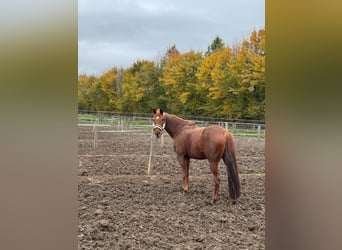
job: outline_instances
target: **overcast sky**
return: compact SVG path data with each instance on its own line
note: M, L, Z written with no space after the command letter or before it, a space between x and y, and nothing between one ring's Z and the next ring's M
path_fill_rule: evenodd
M78 68L79 74L101 74L115 66L126 68L130 67L135 61L144 59L149 60L154 60L164 54L169 46L175 45L180 52L187 52L191 50L205 52L217 35L223 39L224 43L230 46L237 43L248 37L254 29L265 28L265 9L264 0L146 0L78 0Z

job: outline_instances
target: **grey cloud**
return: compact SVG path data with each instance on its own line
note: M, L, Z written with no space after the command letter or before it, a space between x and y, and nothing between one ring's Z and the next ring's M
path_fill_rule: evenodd
M83 1L79 2L79 28L79 71L95 71L97 61L97 68L103 67L103 71L113 66L129 67L136 59L145 59L150 60L165 52L168 46L175 44L178 49L187 51L191 49L204 51L216 35L220 36L227 44L245 38L255 28L264 27L264 3L251 0L247 0L236 2L215 0L209 1L178 0L169 2L148 0L138 1L100 1L89 1L88 4L97 4L92 10L91 5L83 6Z

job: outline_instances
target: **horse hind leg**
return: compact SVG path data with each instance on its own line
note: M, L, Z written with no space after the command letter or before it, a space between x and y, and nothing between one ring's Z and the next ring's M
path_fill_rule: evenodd
M218 199L219 188L220 182L220 178L218 168L218 162L210 162L210 169L213 175L214 181L214 191L213 202L216 202Z

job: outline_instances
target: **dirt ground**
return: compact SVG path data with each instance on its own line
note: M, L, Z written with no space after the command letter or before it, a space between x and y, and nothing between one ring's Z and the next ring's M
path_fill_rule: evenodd
M162 147L159 140L155 153L152 172L151 176L147 176L147 171L151 141L151 136L147 133L116 133L102 132L98 134L98 144L95 150L93 143L94 134L90 131L79 130L79 180L78 184L79 198L78 249L85 249L265 249L265 164L264 139L235 136L235 140L241 185L241 196L237 204L232 205L228 196L228 187L225 164L220 162L221 183L220 188L220 199L213 205L212 200L214 185L213 180L207 160L190 160L190 188L188 193L184 194L182 188L182 177L181 170L174 153L172 140L168 135L164 135L164 143Z

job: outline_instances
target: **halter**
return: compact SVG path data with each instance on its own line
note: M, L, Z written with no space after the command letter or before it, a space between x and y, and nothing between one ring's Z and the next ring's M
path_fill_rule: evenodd
M153 129L157 128L160 129L160 130L162 134L165 129L166 123L166 115L164 114L163 116L164 122L162 126L158 125L156 125L153 121Z

